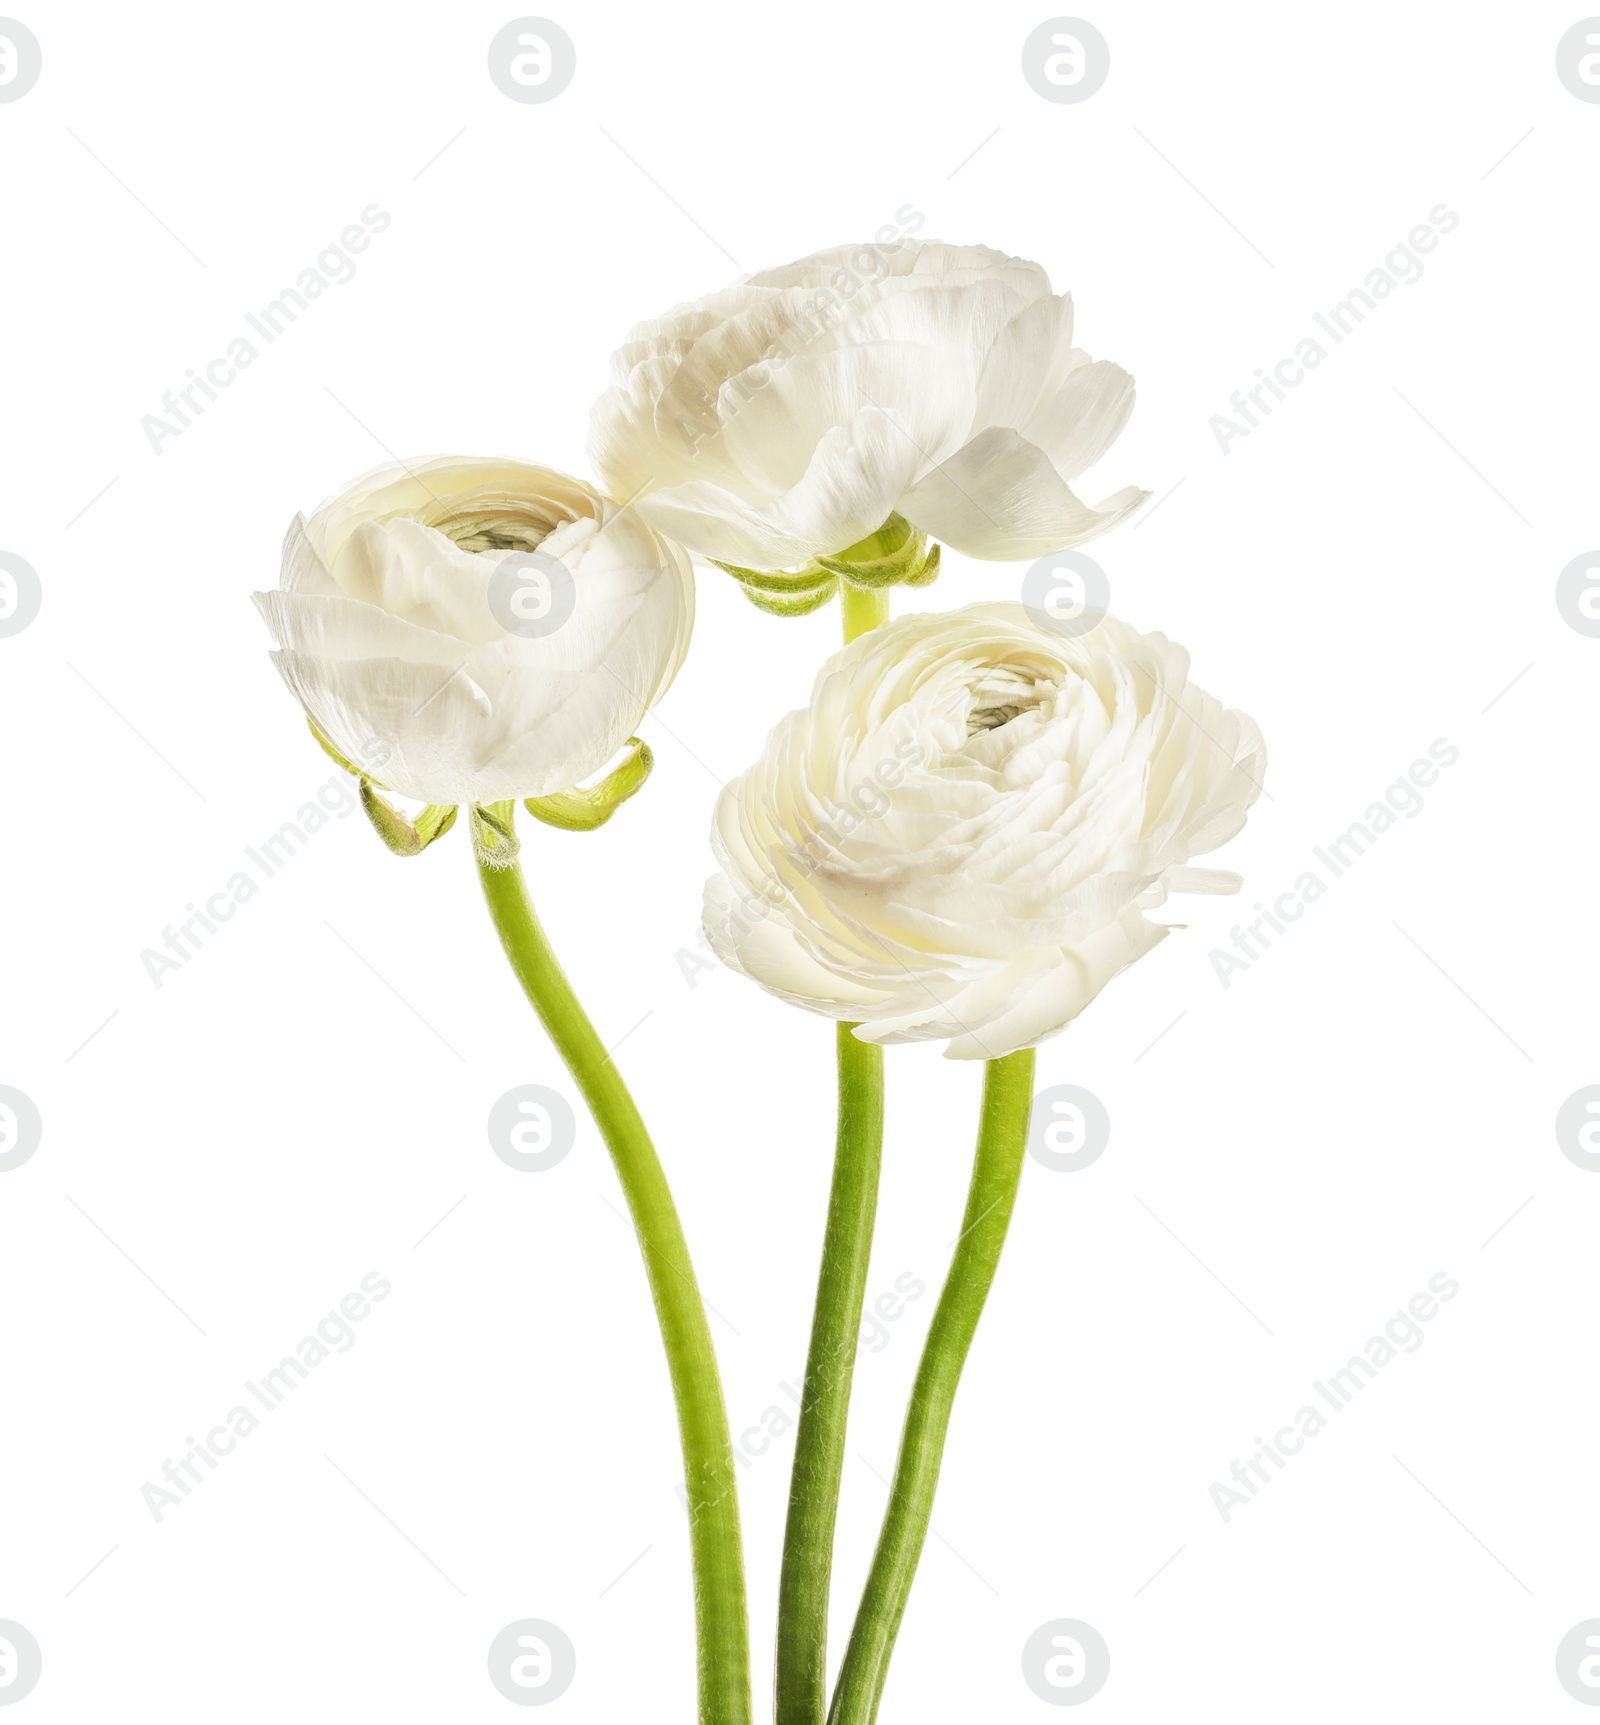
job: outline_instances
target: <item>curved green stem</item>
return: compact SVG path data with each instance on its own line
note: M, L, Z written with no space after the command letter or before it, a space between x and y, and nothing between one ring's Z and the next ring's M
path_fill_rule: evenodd
M883 1131L883 1048L856 1040L849 1024L837 1026L839 1089L836 1152L793 1465L781 1571L774 1685L776 1725L822 1725L826 1710L826 1644L831 1565L850 1396L875 1220Z
M538 920L514 855L492 863L479 854L479 873L488 907L514 973L578 1085L607 1145L637 1232L664 1345L678 1415L688 1498L694 1579L701 1725L750 1725L752 1717L744 1572L732 1446L712 1339L680 1220L662 1166L632 1097L566 978Z
M1034 1050L1024 1049L987 1064L979 1136L963 1224L927 1338L912 1392L887 1510L829 1714L829 1725L870 1725L876 1716L891 1655L928 1528L950 1416L960 1376L998 1266L1018 1188L1026 1144L1035 1062Z

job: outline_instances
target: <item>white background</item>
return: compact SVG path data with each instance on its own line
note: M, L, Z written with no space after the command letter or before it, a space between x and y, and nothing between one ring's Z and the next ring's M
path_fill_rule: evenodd
M517 12L496 6L65 7L27 1L45 73L1 118L6 351L1 544L40 571L43 611L0 649L6 827L0 1076L39 1104L43 1147L0 1183L4 1500L0 1611L38 1636L45 1678L24 1704L36 1719L507 1719L483 1666L490 1637L514 1617L553 1619L578 1647L578 1680L549 1716L581 1722L693 1718L690 1581L671 1404L639 1258L593 1128L555 1171L517 1174L490 1154L484 1117L513 1083L568 1084L501 962L461 831L404 865L356 818L333 822L158 991L139 956L331 777L270 666L249 591L273 584L286 521L391 452L514 453L583 473L586 412L630 323L750 270L871 233L912 203L929 233L1038 258L1076 298L1079 342L1138 377L1137 413L1084 494L1148 485L1160 507L1094 547L1123 616L1187 644L1198 681L1262 723L1271 792L1220 862L1247 875L1242 901L1186 901L1189 923L1040 1054L1040 1082L1087 1085L1111 1111L1111 1148L1079 1175L1027 1164L1013 1237L958 1401L934 1523L884 1700L885 1721L1052 1718L1021 1679L1021 1644L1046 1619L1087 1619L1112 1648L1102 1721L1581 1718L1553 1672L1557 1640L1600 1608L1594 1431L1600 1182L1558 1152L1555 1109L1600 1074L1592 990L1596 641L1557 614L1556 573L1595 542L1594 191L1600 121L1554 74L1575 7L1084 5L1112 47L1109 81L1082 105L1046 104L1021 78L1019 49L1047 8L549 6L578 46L573 85L548 106L511 103L486 76L486 43ZM658 1136L710 1304L736 1431L754 1423L801 1371L832 1144L832 1030L719 969L687 979L716 785L746 764L836 640L837 613L774 621L707 570L690 662L647 730L659 762L649 790L598 836L525 832L525 862L548 927ZM870 1294L911 1271L928 1286L859 1369L836 1572L837 1657L876 1530L905 1395L963 1197L981 1070L926 1047L891 1051L884 1187ZM338 1355L157 1526L139 1491L372 1270L394 1287ZM1442 736L1461 760L1269 953L1224 990L1207 955ZM1462 1291L1342 1416L1225 1526L1208 1491L1440 1270ZM393 225L221 399L157 456L139 425L374 201ZM1251 436L1221 453L1207 424L1442 202L1460 226ZM742 1470L759 1705L764 1711L790 1438ZM1022 568L957 559L900 610L1015 595Z

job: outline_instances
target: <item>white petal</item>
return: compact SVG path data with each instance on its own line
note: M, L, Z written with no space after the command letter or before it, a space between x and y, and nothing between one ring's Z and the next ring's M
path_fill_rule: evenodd
M374 759L373 743L384 745L382 766L375 771L383 784L402 795L426 802L460 802L479 799L471 744L490 724L493 710L487 696L464 675L396 659L338 661L315 658L284 649L270 655L281 676L328 741L345 759L360 763Z
M1034 1045L1056 1034L1081 1013L1117 974L1159 944L1168 935L1164 926L1150 923L1134 912L1100 933L1094 940L1060 953L1059 962L1040 978L1009 1013L984 1023L978 1032L953 1037L944 1050L947 1059L991 1059Z
M1163 878L1170 892L1194 895L1230 896L1237 893L1243 885L1243 877L1234 871L1198 868L1191 866L1175 866L1167 870Z
M331 566L349 534L363 521L382 521L405 515L435 525L437 516L465 497L486 493L532 500L566 515L595 512L597 496L590 488L556 470L513 460L442 456L409 463L392 463L377 467L319 506L306 525L308 537Z
M985 431L907 491L898 501L899 511L933 537L971 556L996 560L1022 560L1080 545L1111 529L1134 512L1150 493L1133 488L1124 489L1092 509L1083 504L1056 472L1042 450L1009 429Z
M1019 429L1028 440L1043 449L1057 473L1069 482L1100 460L1127 423L1135 403L1135 384L1130 374L1109 361L1095 361L1080 365L1069 373L1060 389Z
M690 483L643 497L635 506L661 532L708 558L762 570L792 568L818 555L832 555L877 530L892 512L922 457L903 428L888 415L873 409L861 412L849 426L836 427L819 442L803 479L771 502L751 503L715 485Z
M843 1020L857 1019L883 998L880 991L860 982L830 974L806 951L787 922L767 913L766 903L756 895L737 895L727 875L716 875L706 882L702 920L709 943L724 964L758 981L765 990L792 1004Z
M1045 296L1025 307L1001 332L985 356L971 436L995 426L1021 429L1044 402L1054 397L1075 365L1088 361L1072 347L1073 311L1071 296Z
M818 449L838 427L852 425L860 414L880 411L900 428L904 453L926 467L964 442L974 409L973 370L963 359L932 353L925 344L883 341L824 353L802 353L771 371L764 385L742 401L731 388L722 405L726 454L757 494L778 495L803 481ZM854 542L849 538L837 540L835 550Z
M342 590L331 573L324 559L308 535L306 517L297 514L287 531L283 545L280 587L286 591L329 596L342 594Z
M414 664L440 666L449 671L466 660L468 648L459 640L393 617L378 607L344 595L324 596L300 592L267 591L251 595L278 645L315 657L338 659L397 658Z
M403 516L383 523L363 521L351 532L333 562L334 573L345 593L392 615L465 642L481 643L506 633L488 608L487 588L498 559L461 549L442 533Z

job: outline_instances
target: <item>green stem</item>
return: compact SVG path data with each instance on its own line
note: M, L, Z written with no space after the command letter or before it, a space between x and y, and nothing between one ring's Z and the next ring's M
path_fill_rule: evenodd
M750 1725L752 1717L744 1572L732 1448L714 1347L683 1231L661 1163L631 1095L567 980L538 921L518 863L500 867L479 857L479 873L488 907L513 971L580 1089L610 1152L637 1233L661 1332L677 1409L688 1497L695 1598L701 1725Z
M775 1677L775 1725L822 1725L826 1710L826 1647L831 1565L849 1405L876 1212L883 1129L883 1050L855 1039L849 1024L837 1026L839 1089L836 1153L793 1466L780 1581Z
M933 1318L913 1387L887 1510L829 1714L829 1725L871 1725L877 1713L892 1651L928 1528L950 1416L960 1376L998 1266L1018 1188L1026 1144L1035 1062L1034 1050L1024 1049L987 1064L979 1136L963 1225Z
M841 581L841 608L844 639L847 644L859 636L888 621L890 614L890 588L865 588L854 586L849 581Z
M857 1041L849 1024L837 1026L838 1119L834 1168L793 1465L781 1569L774 1683L776 1725L822 1725L826 1709L827 1626L833 1547L853 1372L875 1221L883 1126L883 1064L881 1048ZM841 619L845 644L889 620L889 589L864 588L840 581Z

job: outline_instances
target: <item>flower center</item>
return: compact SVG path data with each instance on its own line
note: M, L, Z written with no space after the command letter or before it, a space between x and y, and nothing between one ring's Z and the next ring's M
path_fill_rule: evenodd
M1001 728L1020 716L1046 704L1046 694L1033 679L1007 667L996 667L970 689L967 719L967 735L969 739Z
M572 501L534 496L510 497L501 492L486 492L446 497L419 511L417 518L452 541L459 549L472 553L536 552L553 532L577 519L579 512Z
M471 553L498 551L535 552L549 532L535 530L526 524L507 521L479 521L468 519L441 523L440 530L460 548Z
M995 730L1005 725L1028 709L1020 704L1006 704L972 709L968 714L967 731L969 738L980 733Z

